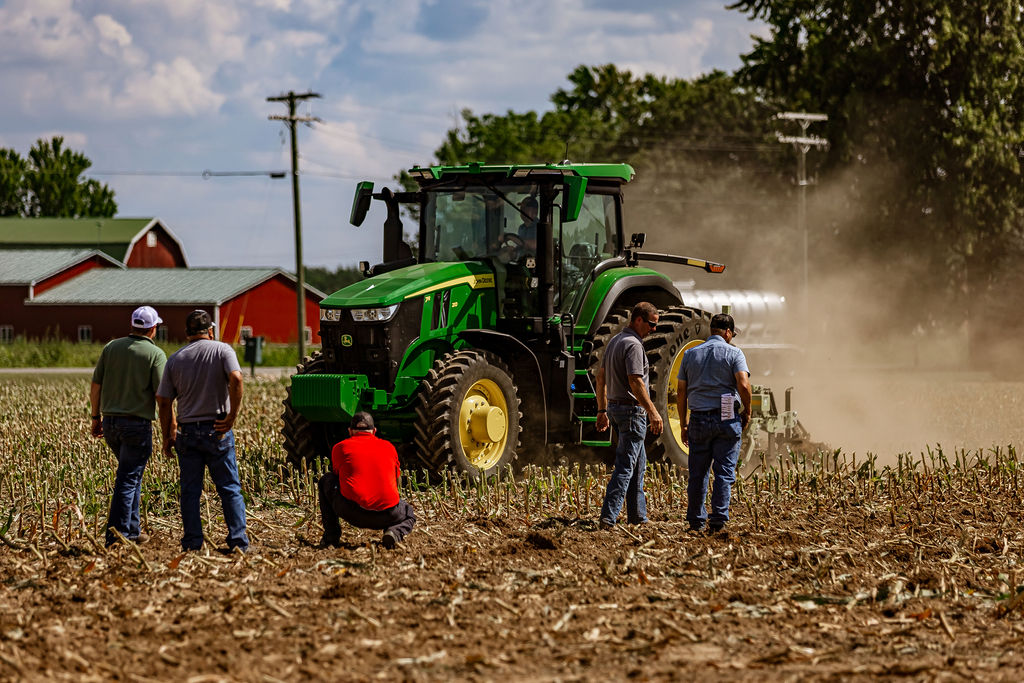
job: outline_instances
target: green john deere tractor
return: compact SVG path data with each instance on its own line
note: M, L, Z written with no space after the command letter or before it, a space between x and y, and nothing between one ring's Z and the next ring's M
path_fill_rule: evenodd
M407 464L436 472L450 466L475 476L497 473L523 454L541 453L548 444L609 445L610 432L596 433L595 373L607 342L627 324L628 310L639 301L650 301L662 311L658 330L644 341L650 360L651 395L668 428L649 444L649 457L687 464L674 402L675 377L684 350L705 340L709 332L710 313L686 307L668 277L644 265L649 262L684 264L720 274L725 266L700 259L643 252L643 233L624 239L621 189L635 174L628 164L440 165L409 170L420 186L415 192L373 191L372 183L358 184L350 222L361 225L374 198L388 207L383 233L384 263L362 267L366 277L321 301L320 331L322 351L306 359L294 377L285 403L283 435L292 464L327 456L355 412L366 409L375 416L381 435L397 444ZM400 209L405 203L420 220L416 249L404 243Z

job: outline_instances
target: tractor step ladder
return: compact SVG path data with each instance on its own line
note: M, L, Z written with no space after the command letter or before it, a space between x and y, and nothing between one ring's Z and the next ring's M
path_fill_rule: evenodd
M584 429L597 437L601 434L594 428L597 419L597 415L581 415L577 414L576 418L580 425L580 441L581 446L599 448L611 446L610 433L608 439L596 438L584 439ZM594 410L596 410L596 395L588 371L584 369L578 369L574 371L576 377L572 394L576 401L594 402ZM582 389L577 391L575 387ZM586 429L588 425L591 429Z

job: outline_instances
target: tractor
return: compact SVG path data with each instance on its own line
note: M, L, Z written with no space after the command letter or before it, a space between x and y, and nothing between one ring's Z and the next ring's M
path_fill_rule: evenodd
M361 226L374 199L383 202L388 212L383 227L383 263L360 263L365 278L326 297L319 306L322 349L299 364L284 402L283 433L288 461L297 466L329 455L332 444L347 435L346 426L358 410L373 413L381 436L397 444L405 464L436 474L449 467L475 478L501 473L553 445L598 448L610 446L610 432L597 433L594 377L608 341L627 324L630 307L647 300L662 310L658 329L644 340L650 363L650 392L667 428L648 444L648 457L686 465L687 450L681 442L674 395L675 379L684 350L707 339L711 313L685 306L671 280L647 264L672 262L720 274L726 266L703 259L642 251L646 235L636 232L626 239L623 224L623 186L635 176L629 164L560 163L413 167L409 173L419 187L413 191L374 190L372 182L358 183L350 223ZM418 217L416 245L404 242L403 213Z

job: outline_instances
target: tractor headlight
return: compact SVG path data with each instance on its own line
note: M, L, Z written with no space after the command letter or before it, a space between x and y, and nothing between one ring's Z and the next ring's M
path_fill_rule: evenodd
M351 309L351 313L354 321L359 322L385 322L391 320L397 312L400 304L395 304L387 307L360 309Z
M322 308L320 311L320 320L323 321L335 322L340 321L342 311L339 309L328 309Z

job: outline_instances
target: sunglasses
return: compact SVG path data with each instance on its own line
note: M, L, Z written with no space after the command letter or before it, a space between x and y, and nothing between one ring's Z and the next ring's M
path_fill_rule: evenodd
M656 322L652 322L646 319L642 320L650 327L652 331L656 330L657 328L658 323Z

